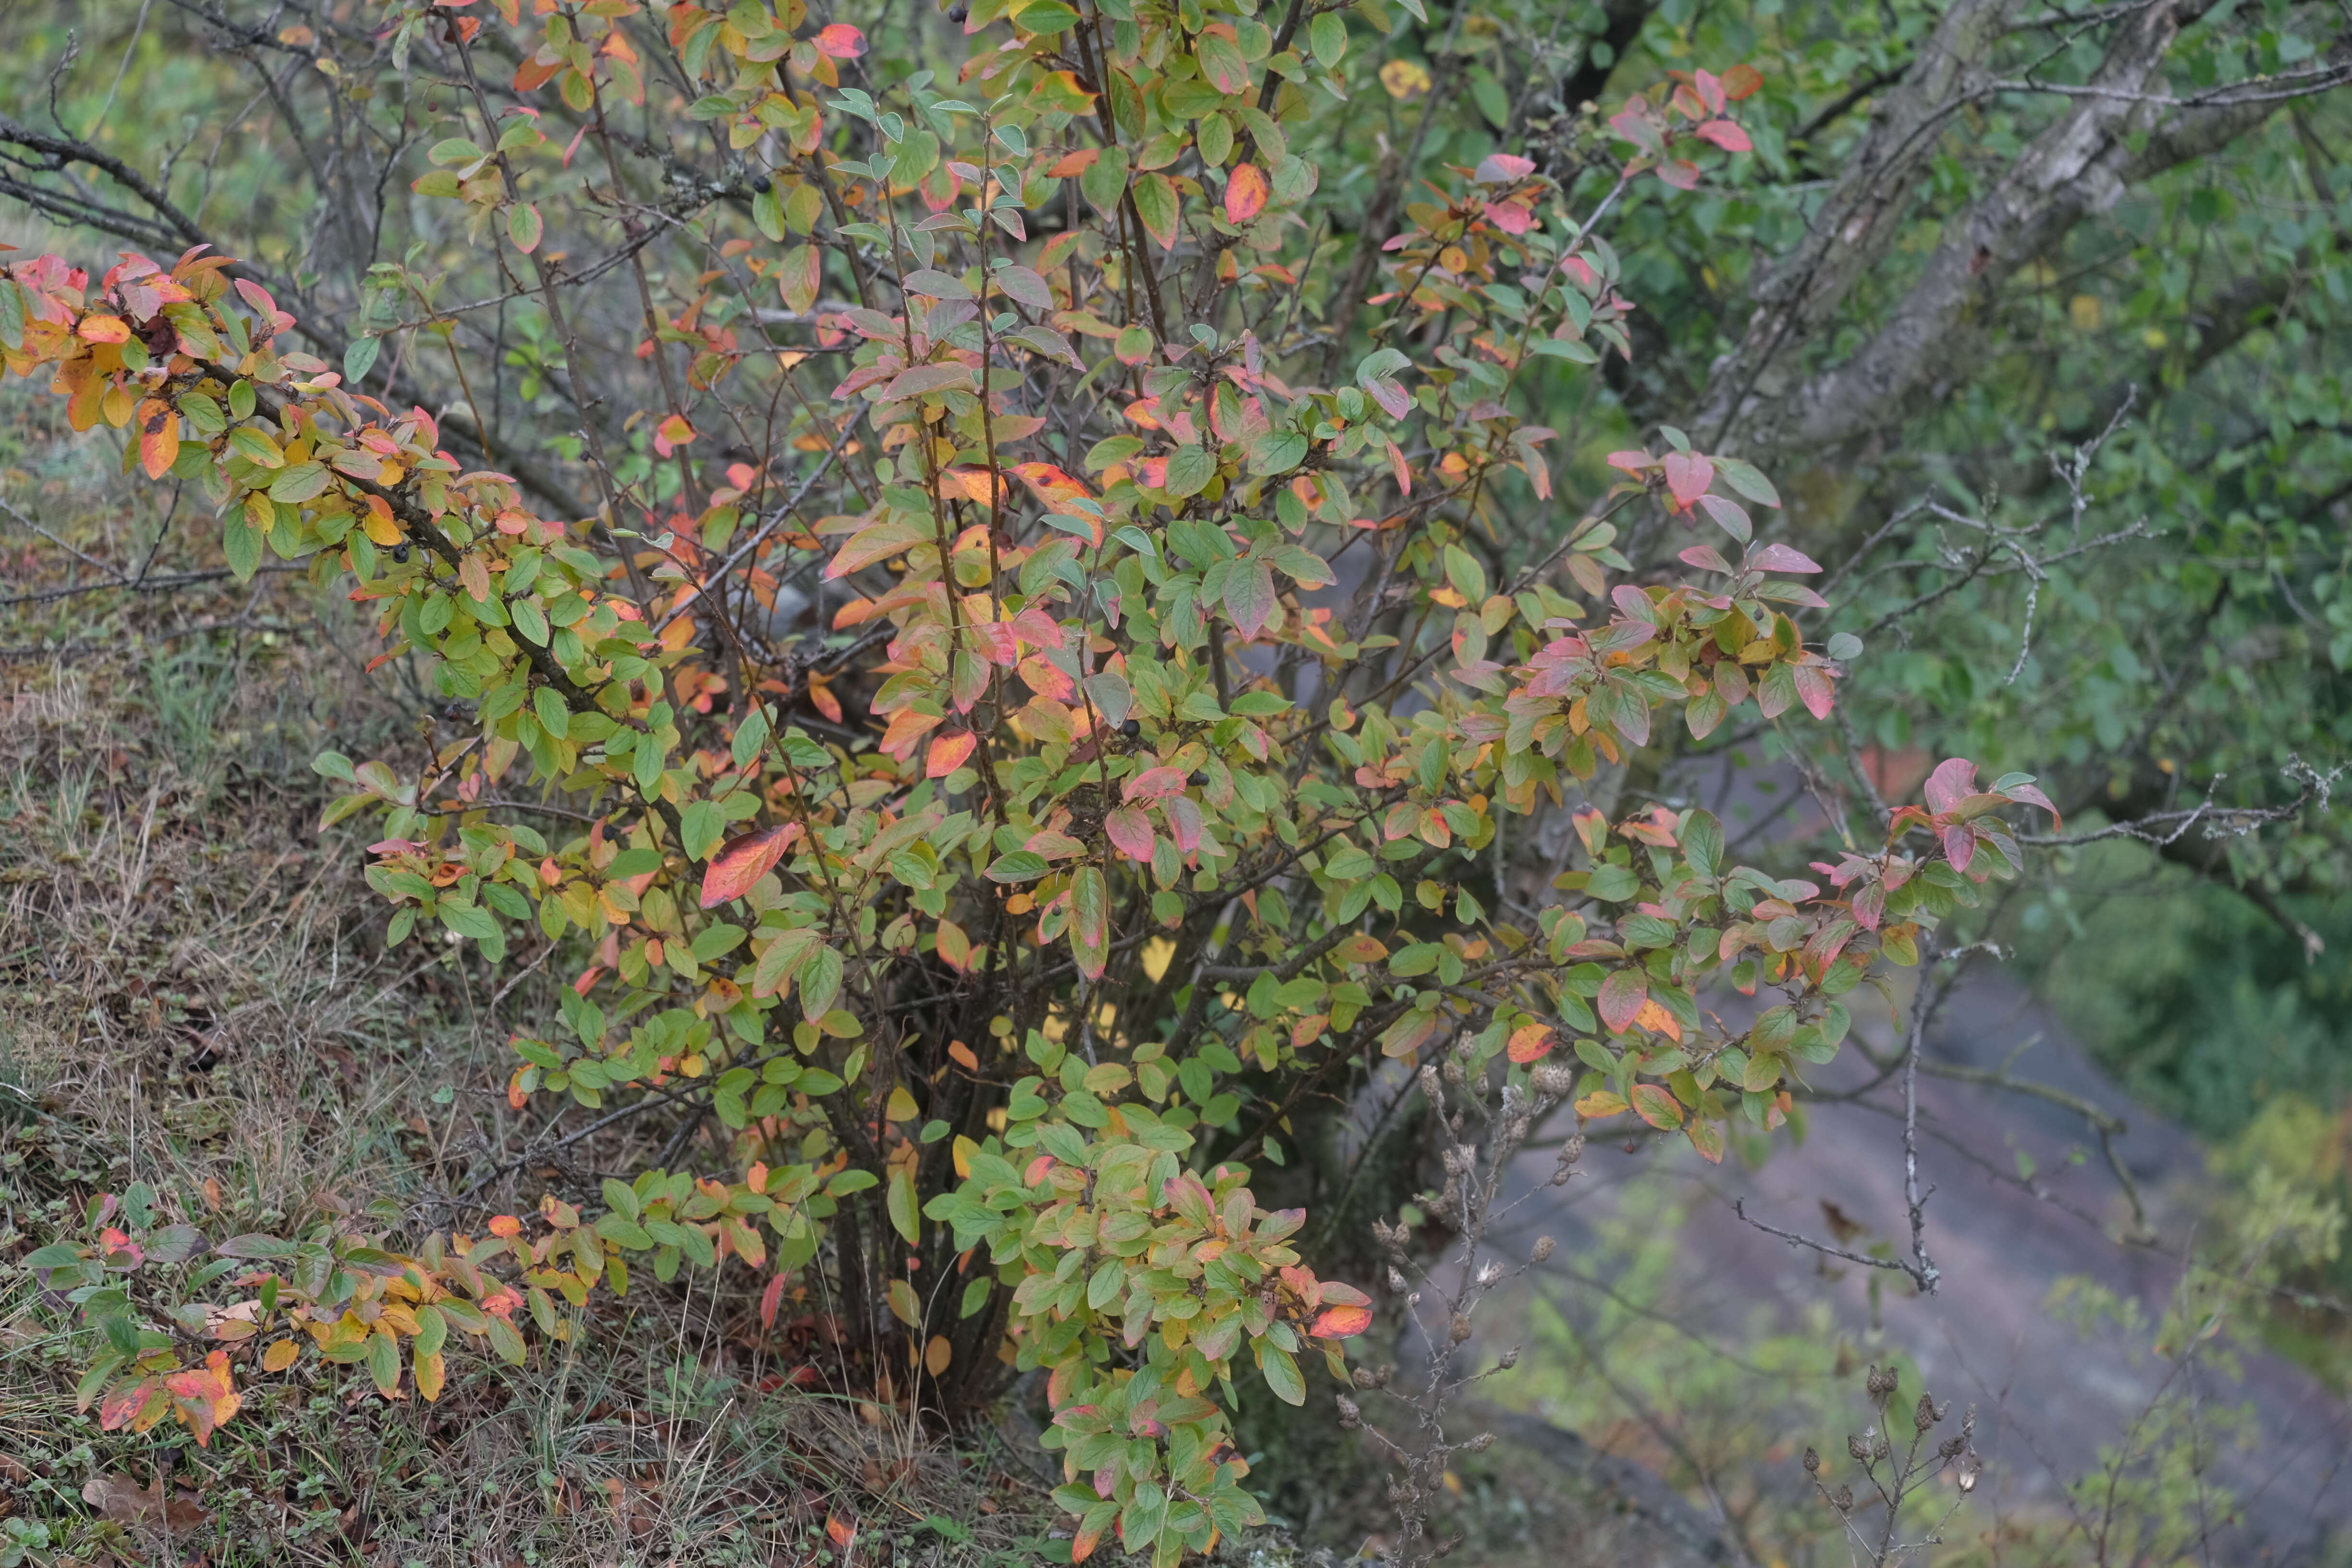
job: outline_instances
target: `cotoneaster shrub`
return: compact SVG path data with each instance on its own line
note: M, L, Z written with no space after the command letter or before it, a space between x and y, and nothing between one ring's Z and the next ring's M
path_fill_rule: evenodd
M1404 193L1357 336L1300 310L1340 203L1288 142L1331 96L1366 88L1354 43L1391 26L1386 6L981 0L955 11L971 49L960 70L845 85L866 37L803 5L369 5L377 69L432 124L415 194L446 204L543 323L532 370L560 385L618 299L663 393L614 450L591 421L531 457L532 480L467 460L400 377L418 269L381 264L365 332L331 363L255 272L221 255L7 262L0 328L9 374L47 378L79 426L122 430L127 463L203 493L240 578L274 554L346 591L468 731L408 761L319 759L344 786L323 826L362 820L390 940L559 946L575 980L541 1036L516 1039L511 1101L562 1096L594 1115L697 1099L734 1135L727 1179L660 1170L401 1250L358 1226L205 1240L138 1189L92 1204L89 1237L31 1259L82 1311L98 1350L81 1391L110 1426L233 1420L243 1386L314 1353L434 1398L454 1340L519 1360L598 1289L722 1265L761 1272L770 1317L793 1279L819 1268L884 1376L950 1417L986 1404L1013 1369L1045 1369L1081 1559L1108 1533L1166 1563L1259 1517L1224 1420L1237 1375L1293 1404L1371 1321L1370 1300L1297 1254L1302 1215L1256 1202L1251 1164L1282 1160L1292 1107L1382 1058L1412 1062L1463 1038L1540 1114L1635 1118L1720 1160L1728 1125L1780 1126L1793 1074L1838 1052L1850 990L2021 859L1998 812L2040 791L1948 761L1874 844L1801 881L1736 864L1714 817L1653 806L1612 824L1580 791L1675 722L1702 738L1738 714L1811 748L1852 648L1806 644L1809 558L1756 533L1779 501L1764 474L1666 430L1598 495L1557 497L1533 397L1631 350L1609 221L1646 192L1669 200L1748 145L1735 110L1755 73L1693 71L1626 105L1547 168L1506 148ZM673 221L709 265L687 309L656 302L630 208L617 216L574 159L619 167L615 145L665 164ZM1528 911L1488 907L1473 874L1508 817L1572 810L1576 861ZM823 644L775 649L813 573L833 585ZM1709 985L1759 996L1752 1024L1729 1029L1699 1004ZM549 472L587 484L583 515L564 515ZM580 259L617 232L627 242L593 275ZM1672 530L1676 571L1639 567ZM676 127L665 148L615 122Z

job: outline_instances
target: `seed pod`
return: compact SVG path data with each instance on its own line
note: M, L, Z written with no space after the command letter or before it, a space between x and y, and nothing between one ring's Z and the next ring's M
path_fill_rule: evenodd
M1515 1367L1520 1353L1519 1347L1515 1346L1507 1350L1498 1358L1497 1370L1507 1371Z
M1550 1100L1564 1099L1572 1089L1576 1076L1573 1069L1563 1063L1547 1061L1538 1065L1530 1071L1530 1083L1537 1094Z
M1858 1462L1867 1462L1870 1457L1869 1447L1860 1436L1850 1435L1847 1440L1847 1450L1850 1457Z
M1473 1453L1483 1452L1493 1446L1496 1436L1491 1432L1484 1432L1474 1436L1462 1445L1463 1450Z
M1339 1424L1342 1429L1352 1430L1360 1425L1360 1407L1345 1394L1336 1397L1339 1415Z
M1914 1415L1915 1429L1923 1434L1942 1419L1945 1412L1937 1408L1928 1394L1923 1392L1917 1403Z
M1555 1239L1547 1235L1538 1237L1531 1251L1532 1261L1538 1264L1545 1262L1552 1256L1556 1247Z
M1456 1344L1464 1343L1472 1337L1474 1331L1470 1317L1466 1313L1457 1312L1451 1317L1449 1333L1451 1342Z
M1802 1465L1808 1474L1818 1474L1822 1462L1817 1451L1810 1446L1805 1450L1802 1459Z

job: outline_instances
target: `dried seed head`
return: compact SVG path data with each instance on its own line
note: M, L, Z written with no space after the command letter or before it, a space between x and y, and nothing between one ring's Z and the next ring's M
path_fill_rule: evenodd
M1475 1037L1472 1031L1465 1029L1458 1032L1453 1043L1452 1053L1456 1059L1467 1061L1475 1051Z
M1437 1072L1433 1066L1424 1063L1418 1075L1421 1087L1424 1094L1433 1103L1442 1107L1444 1103L1444 1097Z
M1465 1075L1463 1065L1457 1058L1449 1058L1441 1065L1440 1072L1446 1082L1458 1087L1464 1083Z
M1393 1293L1400 1295L1407 1293L1410 1289L1410 1284L1401 1270L1391 1265L1388 1271L1387 1280L1389 1287Z
M1867 1394L1876 1405L1883 1408L1898 1385L1899 1375L1896 1368L1891 1364L1883 1369L1873 1363L1869 1368L1865 1385Z
M1476 1160L1476 1148L1467 1144L1457 1144L1446 1150L1442 1157L1444 1165L1449 1173L1457 1176L1469 1174L1475 1170Z
M1983 1467L1981 1458L1972 1451L1965 1456L1960 1462L1958 1484L1962 1492L1971 1491L1982 1471Z
M1474 1453L1483 1452L1493 1445L1496 1436L1491 1432L1485 1432L1475 1436L1462 1445L1464 1451Z
M1940 1458L1948 1461L1958 1457L1967 1445L1962 1437L1957 1436L1946 1440L1938 1446L1937 1452Z
M1354 1386L1362 1390L1372 1390L1380 1385L1380 1380L1377 1374L1370 1368L1359 1366L1350 1373L1350 1380Z
M1850 1457L1858 1462L1867 1462L1870 1458L1870 1448L1861 1436L1850 1435L1847 1440L1847 1450Z
M1832 1505L1842 1514L1850 1512L1853 1507L1853 1496L1850 1487L1842 1486L1831 1497Z
M1507 1371L1515 1367L1520 1354L1520 1348L1516 1346L1507 1350L1498 1358L1497 1370Z
M1572 1089L1575 1078L1574 1070L1563 1062L1546 1061L1538 1065L1530 1072L1530 1085L1538 1095L1553 1100L1564 1099Z
M1805 1450L1802 1459L1803 1468L1810 1474L1818 1474L1822 1462L1817 1451L1810 1446Z
M1940 1421L1948 1411L1948 1405L1939 1409L1936 1406L1928 1394L1923 1392L1917 1402L1914 1414L1915 1429L1923 1434Z
M1546 1261L1553 1255L1556 1246L1554 1239L1549 1236L1542 1236L1538 1238L1531 1251L1531 1258L1534 1263L1540 1264Z
M1457 1179L1450 1175L1438 1197L1438 1207L1450 1214L1459 1204L1461 1194L1460 1186Z
M1449 1336L1452 1343L1458 1344L1465 1342L1471 1338L1474 1331L1471 1320L1467 1313L1456 1312L1451 1318L1449 1328Z
M1353 1430L1360 1425L1361 1414L1360 1406L1345 1394L1337 1396L1337 1403L1339 1415L1339 1426L1346 1430Z
M1891 1451L1890 1440L1883 1434L1874 1435L1872 1445L1872 1457L1875 1459L1883 1459L1888 1457Z

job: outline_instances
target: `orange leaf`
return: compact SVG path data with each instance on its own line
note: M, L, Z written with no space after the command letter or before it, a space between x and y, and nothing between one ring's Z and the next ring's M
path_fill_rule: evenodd
M744 896L777 862L800 833L799 824L790 823L742 835L728 842L711 860L706 871L700 892L700 906L706 910Z
M77 328L77 334L85 341L95 343L117 343L127 342L131 335L129 325L120 318L110 315L93 313L83 317Z
M180 445L177 416L170 405L157 399L150 399L140 405L137 414L141 458L144 471L151 479L159 479L171 468L177 456Z
M1268 184L1264 174L1252 163L1244 163L1234 167L1228 180L1224 197L1225 212L1228 221L1237 226L1250 221L1264 208L1269 193Z
M864 34L855 26L836 22L821 29L814 40L819 52L831 58L841 59L856 58L866 52L866 43Z
M828 1538L835 1545L845 1549L852 1545L856 1531L853 1523L846 1523L828 1512L825 1527Z
M520 1222L514 1216L508 1215L498 1215L489 1219L488 1226L492 1235L502 1237L512 1237L519 1235L521 1229Z
M655 433L654 443L659 455L668 458L677 447L688 444L696 438L697 433L688 421L681 414L672 414L661 423Z
M1680 1024L1654 997L1644 1001L1633 1019L1635 1026L1666 1036L1679 1043L1682 1037Z
M1549 1026L1539 1023L1526 1026L1517 1030L1510 1036L1507 1048L1507 1058L1517 1065L1538 1060L1549 1053L1555 1042Z

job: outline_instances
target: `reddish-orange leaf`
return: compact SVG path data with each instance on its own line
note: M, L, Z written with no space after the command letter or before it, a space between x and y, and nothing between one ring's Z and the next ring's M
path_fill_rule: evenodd
M1252 163L1244 163L1234 168L1228 179L1224 198L1225 211L1228 221L1237 226L1247 222L1256 216L1265 206L1269 192L1266 177Z
M763 1328L772 1327L778 1310L786 1279L785 1275L779 1273L772 1278L763 1290L759 1309L760 1319Z
M1339 1339L1361 1333L1370 1326L1373 1315L1369 1306L1338 1305L1324 1309L1314 1321L1309 1331L1312 1337Z
M1514 1063L1523 1064L1538 1060L1549 1053L1555 1043L1550 1026L1539 1023L1524 1026L1510 1036L1507 1048L1507 1058Z
M520 1222L514 1216L508 1215L498 1215L489 1219L488 1226L492 1235L502 1237L512 1237L520 1234Z
M942 734L934 739L929 749L925 771L927 778L942 778L953 773L976 749L977 736L973 732L965 731L955 734Z
M1612 973L1604 982L1598 997L1599 1008L1602 1020L1612 1032L1623 1032L1635 1021L1648 997L1646 976L1635 969L1621 969Z
M854 1523L844 1521L828 1512L825 1527L828 1538L835 1545L845 1549L849 1547L855 1540L856 1531Z
M784 824L737 837L723 846L708 866L701 888L700 905L706 910L743 896L775 865L800 833L799 824Z
M961 1040L950 1041L949 1051L950 1058L968 1071L978 1072L980 1066L979 1059L971 1047Z
M814 39L820 53L832 58L845 59L857 58L866 52L866 44L865 37L858 27L844 23L835 23L821 29Z

